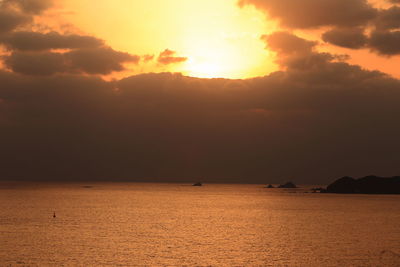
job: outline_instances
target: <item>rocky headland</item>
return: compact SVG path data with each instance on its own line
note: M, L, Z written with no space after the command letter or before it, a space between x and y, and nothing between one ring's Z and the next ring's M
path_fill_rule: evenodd
M400 176L390 177L367 176L357 179L350 177L343 177L337 180L331 184L327 187L325 192L328 193L354 194L400 194Z

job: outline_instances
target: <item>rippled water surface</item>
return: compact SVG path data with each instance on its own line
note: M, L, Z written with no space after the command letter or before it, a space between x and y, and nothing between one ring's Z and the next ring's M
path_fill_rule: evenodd
M400 196L308 194L301 190L266 189L259 185L208 185L197 187L181 184L117 184L93 184L89 187L73 184L15 186L3 184L0 189L0 266L183 266L400 266ZM53 210L57 217L53 219Z

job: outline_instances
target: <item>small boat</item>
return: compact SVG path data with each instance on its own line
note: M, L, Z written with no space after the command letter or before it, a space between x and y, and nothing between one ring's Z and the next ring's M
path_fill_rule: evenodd
M202 186L202 183L199 182L192 185L193 186Z

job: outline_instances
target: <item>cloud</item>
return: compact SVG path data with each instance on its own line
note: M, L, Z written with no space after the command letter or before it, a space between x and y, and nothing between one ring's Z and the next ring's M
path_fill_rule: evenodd
M281 67L289 69L307 69L318 68L325 64L328 61L335 59L340 59L340 57L335 56L328 53L318 53L314 51L317 44L317 42L306 40L287 32L275 32L275 33L268 35L263 36L262 39L265 40L269 49L278 53L277 62Z
M104 42L97 38L90 36L85 36L74 34L63 35L57 32L42 33L38 32L24 31L18 32L13 32L3 36L0 36L0 43L5 44L8 49L12 50L31 51L40 50L63 49L91 48L103 46Z
M391 56L400 54L398 47L399 42L398 31L400 28L400 7L394 6L387 9L375 9L367 0L326 0L326 1L314 0L240 0L238 5L253 5L261 10L265 11L270 17L280 21L281 26L293 29L299 29L318 28L324 26L329 26L333 27L322 35L322 40L337 46L353 49L369 48L373 52L387 56ZM372 32L368 33L370 28L372 28ZM398 3L398 1L392 1L392 3Z
M52 75L58 73L65 72L67 68L66 67L63 54L59 53L45 52L36 53L24 52L13 52L10 56L6 56L4 62L6 66L10 68L14 72L29 75Z
M356 26L362 25L374 18L377 14L377 10L372 7L366 0L287 0L239 0L239 6L249 5L253 5L257 8L266 12L271 18L279 20L282 26L295 29L302 29L319 27L324 26L339 26L343 27Z
M160 53L160 54L158 58L158 62L165 65L173 64L177 63L181 63L187 61L187 58L185 57L177 57L175 56L176 52L168 49L167 49Z
M373 52L386 56L392 56L400 54L399 44L400 42L400 8L396 6L386 9L380 10L378 15L375 20L371 21L373 27L369 34L365 34L363 29L359 27L347 28L335 28L323 34L322 39L326 42L339 46L353 49L368 48Z
M14 72L26 75L37 75L41 76L52 75L59 73L109 74L115 71L121 71L125 69L124 64L129 63L137 64L141 60L139 56L133 55L115 50L105 45L104 41L92 36L73 34L63 34L54 31L45 33L27 30L17 30L19 26L26 26L33 21L34 16L39 15L46 10L52 7L54 1L48 0L3 0L0 4L0 44L3 44L8 51L2 58L6 67ZM56 52L53 50L65 50L61 52Z
M116 51L111 48L107 47L100 47L98 48L85 48L71 51L65 54L68 63L75 69L91 74L108 74L114 71L121 71L125 69L123 63L131 62L137 64L141 58L138 56L123 52Z
M380 10L379 14L375 22L375 26L380 30L400 29L400 7L396 6L394 6L390 8L385 10Z
M67 35L55 32L44 33L15 30L25 22L19 22L4 28L1 40L9 50L3 58L7 70L0 70L0 179L99 180L173 181L199 179L217 182L279 182L293 178L302 183L327 183L337 177L346 175L359 176L375 173L384 176L398 175L399 157L400 81L378 71L369 71L345 62L343 56L317 52L318 42L304 39L287 32L278 32L262 37L269 49L276 52L282 70L263 77L241 80L215 79L199 79L171 73L141 74L114 81L106 81L94 75L123 70L125 63L138 63L141 57L114 50L95 37L83 35ZM338 27L360 25L366 21L366 14L376 12L362 1L302 1L310 14L320 14L295 27L304 28L331 25L333 30L324 36L330 41L340 45L357 46L348 40L352 27ZM305 15L304 6L300 9L301 1L279 1L248 1L241 4L257 4L288 27ZM396 31L375 29L369 38L365 47L379 47L379 53L393 53ZM29 18L45 10L46 6L35 6L36 1L14 1L17 11ZM161 65L187 61L186 57L177 57L174 51L166 49L156 58ZM356 14L354 21L347 17L349 13ZM343 6L343 14L334 11ZM339 23L336 16L347 18ZM152 60L152 57L143 56L143 60ZM292 10L299 8L298 15Z
M29 23L33 21L33 17L41 13L53 5L53 0L4 0L0 2L0 34L4 33L9 32L19 27Z
M3 0L0 4L0 44L3 44L8 51L2 58L5 66L14 72L27 75L53 75L59 73L109 74L115 71L121 71L125 69L124 64L129 63L137 64L141 60L139 56L133 55L115 50L105 45L104 41L92 36L73 34L63 34L54 31L45 33L27 30L17 30L19 26L26 26L33 21L34 16L39 15L46 10L53 6L53 0ZM54 50L65 50L62 52L54 52Z
M23 25L31 21L31 17L25 15L15 11L2 9L0 5L0 34L3 33L11 31L19 26Z
M3 0L3 5L7 7L11 7L10 6L19 8L22 11L29 14L39 14L48 9L52 7L54 2L53 0Z
M263 37L269 48L277 52L284 70L262 77L247 80L201 79L168 73L135 75L118 81L107 82L99 78L78 75L26 76L4 71L0 71L0 107L2 111L0 119L0 164L3 179L64 179L145 180L172 181L202 178L207 181L232 182L253 182L280 181L295 177L297 181L307 183L327 183L336 177L344 175L360 176L372 173L383 175L396 175L400 164L398 156L400 127L397 122L400 115L400 81L380 72L366 70L339 60L337 56L316 51L315 43L284 32Z
M265 35L261 38L268 43L269 48L280 53L285 54L306 54L310 53L316 44L316 42L303 39L296 36L287 32L276 32L270 35Z
M364 33L364 29L360 28L346 28L344 29L334 29L324 33L322 36L323 41L339 46L354 49L359 49L363 47L367 44L368 40L368 38Z
M372 32L371 35L369 42L369 45L372 50L378 52L379 54L391 56L392 55L396 55L400 54L400 30L398 31L382 31L384 32L376 31Z
M99 74L108 74L115 71L121 71L125 69L123 64L129 62L138 64L140 57L126 53L116 51L108 47L97 47L95 48L90 48L78 49L63 53L59 53L46 51L42 52L36 52L14 51L10 56L4 56L4 62L6 66L15 72L27 75L53 75L57 73L76 73Z
M154 55L144 55L143 57L142 55L142 59L144 62L148 62L153 60L154 59Z

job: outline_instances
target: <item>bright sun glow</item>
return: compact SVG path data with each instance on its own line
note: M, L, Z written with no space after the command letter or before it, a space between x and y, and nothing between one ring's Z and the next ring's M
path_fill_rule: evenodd
M254 76L254 65L262 65L263 61L268 61L268 51L262 50L262 55L257 55L257 53L252 53L246 49L243 48L240 43L231 42L228 40L222 38L212 43L210 39L207 43L196 42L189 39L186 49L189 60L180 67L183 73L189 76L205 78L239 78ZM254 44L258 45L258 40L254 40ZM263 49L262 44L259 44L259 49Z
M182 67L186 75L205 78L218 78L216 77L234 78L236 70L241 68L240 64L244 62L240 59L241 55L235 51L235 47L231 45L221 37L220 39L216 38L209 38L203 41L198 41L196 35L192 40L188 34L186 41L186 47L183 49L190 55L188 60Z
M198 62L197 64L195 60L190 60L187 65L188 75L191 76L199 77L204 78L210 78L221 77L225 76L224 70L225 72L226 70L217 62Z
M188 58L187 62L162 66L155 61L130 68L131 73L170 71L179 72L190 76L212 78L216 77L231 78L248 78L267 74L276 68L270 55L265 49L265 44L260 40L260 36L274 30L275 25L271 25L265 21L264 15L252 7L242 9L237 6L237 0L184 0L170 0L166 1L154 0L141 1L123 0L114 1L100 0L96 3L96 10L89 5L89 1L73 0L64 1L65 5L78 12L67 14L68 20L72 20L78 27L99 37L105 39L107 43L115 49L141 55L154 54L156 59L158 54L168 48L177 52L177 56L183 56Z

